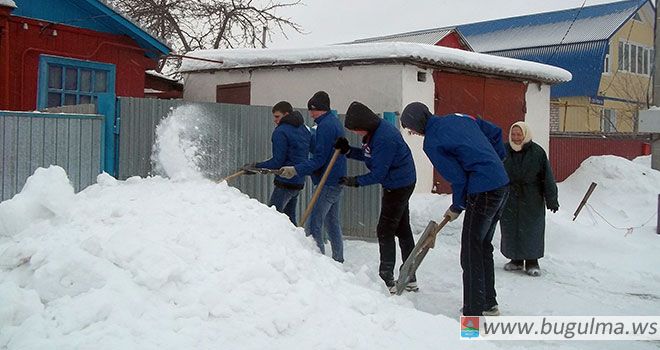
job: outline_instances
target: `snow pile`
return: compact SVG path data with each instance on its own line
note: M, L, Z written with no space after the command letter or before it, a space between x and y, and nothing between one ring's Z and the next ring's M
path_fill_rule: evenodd
M406 299L389 296L382 282L373 280L378 271L362 267L352 272L345 271L346 267L319 253L313 241L291 224L287 217L228 186L205 180L196 167L196 144L193 135L195 120L176 117L194 115L195 110L176 109L159 130L158 153L154 158L170 177L131 178L120 182L106 174L98 175L97 184L75 194L63 169L54 166L36 171L20 194L0 205L0 301L0 348L17 349L298 349L400 349L405 348L434 349L446 344L447 348L460 348L459 324L450 318L418 311Z
M326 46L300 49L237 49L199 50L189 53L190 56L210 60L218 61L218 63L192 59L184 59L180 71L189 72L204 70L257 67L279 66L366 60L389 59L403 59L460 69L508 76L523 77L537 81L549 83L557 83L570 81L572 76L570 72L560 68L534 62L508 58L425 44L395 42L391 43L376 43Z
M645 162L641 156L636 161L630 161L624 158L616 156L594 156L585 160L577 170L560 185L560 204L565 208L574 210L578 206L591 182L596 182L597 186L588 203L593 207L594 214L598 213L604 216L609 222L618 227L628 227L639 226L647 222L657 211L657 197L660 192L660 172L650 168L650 161ZM604 218L595 218L603 222ZM580 217L585 214L581 212Z
M40 168L35 171L34 175L27 179L22 192L14 196L12 200L0 203L0 236L10 236L23 230L29 225L31 221L57 217L66 213L74 196L74 191L63 168L52 166L47 169Z
M14 1L12 0L0 0L0 6L4 6L8 7L15 8L17 7Z
M639 156L632 160L635 163L639 165L641 165L647 168L651 168L652 166L652 156L650 155L646 155L644 156Z
M203 181L177 182L157 177L145 179L134 178L121 182L100 174L98 183L75 195L67 210L49 218L39 214L28 218L33 224L13 237L0 240L0 293L4 302L0 305L0 348L140 348L144 349L219 348L261 349L266 348L376 348L399 349L409 346L412 339L419 348L433 348L448 341L458 343L458 324L453 320L416 311L399 298L389 298L383 287L369 280L366 270L353 274L344 272L341 265L317 253L313 244L282 215L226 185ZM71 190L62 171L37 172L33 179L50 180L54 194ZM29 186L21 195L31 197L41 194Z

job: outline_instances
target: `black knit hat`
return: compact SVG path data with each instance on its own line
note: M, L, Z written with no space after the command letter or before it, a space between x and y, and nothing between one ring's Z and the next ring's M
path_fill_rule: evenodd
M359 102L355 101L350 104L347 110L345 118L345 127L350 130L362 130L372 132L377 129L381 121L380 117L377 115L365 105Z
M307 104L308 110L329 111L330 109L330 99L328 94L324 91L318 91L311 97Z
M401 116L401 121L402 127L412 130L420 134L425 134L426 124L428 120L432 115L427 106L419 102L414 102L407 105L404 109Z

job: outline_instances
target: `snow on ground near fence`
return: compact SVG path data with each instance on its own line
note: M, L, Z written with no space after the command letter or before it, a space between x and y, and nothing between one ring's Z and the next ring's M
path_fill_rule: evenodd
M55 166L35 171L20 194L0 205L0 348L23 349L396 349L410 348L434 349L441 345L454 349L460 347L459 324L448 317L417 311L409 300L391 297L382 284L374 282L369 276L375 272L364 268L351 271L319 253L312 239L291 224L287 217L228 186L203 179L196 165L200 151L190 134L197 124L192 118L178 118L195 112L185 108L174 110L158 129L154 158L160 170L171 177L131 178L120 182L106 174L98 175L97 184L75 194L63 169ZM483 342L478 348L493 348Z
M189 129L171 121L170 146L161 145L159 156L174 159L164 171L175 179L156 177L118 181L103 173L95 184L75 195L63 169L55 166L35 171L20 194L0 204L0 349L37 349L385 349L492 348L493 344L460 342L458 318L462 298L461 273L458 258L461 222L449 223L417 274L421 291L391 298L377 275L378 247L375 243L347 241L344 266L318 253L314 243L280 213L240 193L237 189L203 179L193 168L182 172L199 153L189 151L197 146L187 141ZM591 157L559 187L561 210L547 216L546 257L540 260L543 275L537 278L501 270L506 258L495 252L498 299L503 315L660 315L660 235L655 234L655 212L660 188L660 172L650 169L645 158L631 162L615 156ZM411 222L418 234L430 219L438 219L449 204L449 195L415 196L411 203ZM656 344L611 342L513 343L499 342L494 345L509 348L640 349L655 348ZM599 183L587 207L575 222L571 221L573 212L591 181ZM499 232L494 243L499 247Z
M456 349L459 345L459 323L444 316L420 312L404 299L390 297L383 287L368 277L375 271L361 270L347 273L341 265L319 254L312 241L290 223L285 216L228 186L207 181L175 181L158 177L117 181L105 174L99 176L98 183L73 196L63 169L54 166L37 171L29 181L41 185L27 187L20 195L0 205L0 213L23 213L21 220L29 220L31 225L19 231L0 231L0 347L12 349L54 349L77 348L114 349L206 349L215 348L246 349L403 349L414 343L417 348L436 348L440 343ZM53 206L52 198L63 193L60 204L65 211Z
M187 72L206 70L240 68L279 66L335 62L386 59L407 59L456 68L483 72L526 77L539 81L550 83L566 82L571 80L571 73L561 68L533 62L484 54L456 49L424 44L396 42L392 43L378 43L324 46L319 47L296 49L239 49L199 50L191 52L188 56L223 62L217 63L202 60L184 59L180 71Z
M660 191L660 172L651 169L648 156L631 161L613 155L587 158L575 173L559 185L560 212L554 214L547 212L545 257L539 260L543 276L535 278L520 272L505 272L502 267L508 260L499 252L500 232L496 232L494 242L495 249L496 285L502 315L512 316L533 315L660 315L660 235L656 234L658 195ZM451 223L440 233L435 249L430 251L417 274L420 292L403 294L403 298L411 301L421 311L458 318L462 300L461 268L459 262L461 219ZM649 342L496 342L505 348L536 349L560 348L577 349L657 349L657 344ZM438 221L452 200L448 195L414 195L411 201L411 223L416 234L420 234L430 219ZM372 243L349 241L345 250L346 263L349 270L367 269L372 272L369 276L377 283L378 247ZM575 210L592 181L599 183L589 201L592 208L585 208L576 221L572 221ZM624 229L614 229L593 210L598 212L613 225ZM627 227L636 227L628 234Z

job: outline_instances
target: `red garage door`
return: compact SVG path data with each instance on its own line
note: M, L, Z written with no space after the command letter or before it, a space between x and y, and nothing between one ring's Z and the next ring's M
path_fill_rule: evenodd
M454 113L464 113L479 117L493 122L502 128L505 140L508 138L508 129L514 122L523 120L526 112L525 95L527 87L525 83L499 79L435 71L434 75L435 89L435 97L434 114L443 115ZM444 193L450 193L450 185L434 170L434 185L433 192Z

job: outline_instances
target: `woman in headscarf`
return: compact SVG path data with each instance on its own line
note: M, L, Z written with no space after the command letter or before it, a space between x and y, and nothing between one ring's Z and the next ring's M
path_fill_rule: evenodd
M503 268L508 271L523 270L530 276L540 276L538 259L544 256L545 212L546 208L554 213L559 209L557 188L547 155L541 146L532 141L532 134L526 122L516 122L510 127L509 142L506 146L508 155L504 162L505 168L510 179L510 194L500 222L502 235L501 244L501 251L503 255L511 260Z

